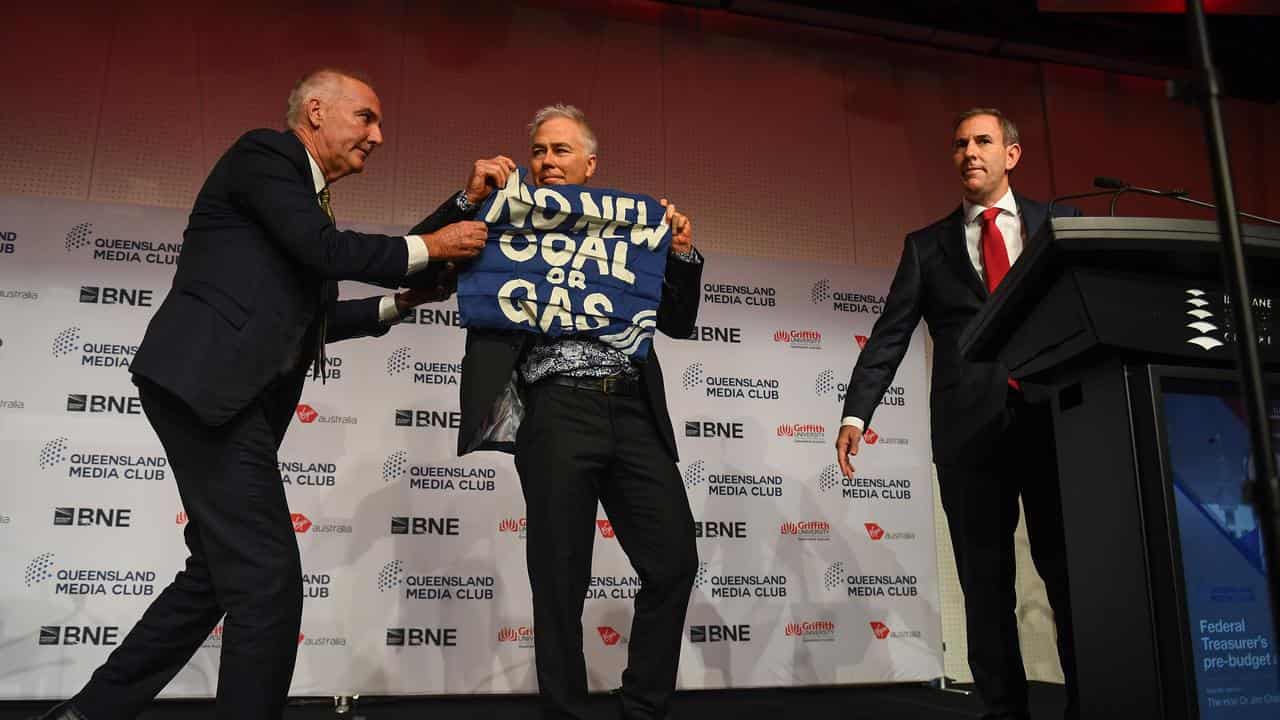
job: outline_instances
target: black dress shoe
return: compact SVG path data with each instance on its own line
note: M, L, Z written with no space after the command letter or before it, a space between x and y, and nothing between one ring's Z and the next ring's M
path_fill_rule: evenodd
M88 720L71 701L65 701L56 705L48 711L33 720Z

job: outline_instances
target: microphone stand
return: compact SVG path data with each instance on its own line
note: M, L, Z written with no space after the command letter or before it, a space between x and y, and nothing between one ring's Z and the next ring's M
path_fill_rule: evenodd
M1191 198L1186 191L1179 189L1164 191L1147 188L1126 185L1116 191L1111 203L1111 216L1115 215L1116 202L1121 194L1125 192L1133 192L1144 195L1167 198L1204 208L1217 211L1218 206L1210 203ZM1237 210L1236 215L1262 223L1280 226L1280 220L1274 219Z
M1274 633L1280 631L1280 484L1269 425L1269 407L1266 397L1240 227L1219 100L1220 90L1217 74L1213 65L1202 0L1187 0L1190 50L1203 75L1201 82L1192 89L1202 109L1218 208L1217 218L1224 251L1224 266L1237 333L1236 345L1239 355L1244 404L1247 409L1255 478L1246 478L1246 498L1254 506L1260 530L1266 567Z

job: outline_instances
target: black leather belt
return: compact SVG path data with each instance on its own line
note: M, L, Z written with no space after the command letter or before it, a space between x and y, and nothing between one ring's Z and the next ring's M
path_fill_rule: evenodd
M591 377L575 377L560 375L551 375L534 384L549 384L595 391L599 393L627 396L640 395L640 381L634 378L623 376Z

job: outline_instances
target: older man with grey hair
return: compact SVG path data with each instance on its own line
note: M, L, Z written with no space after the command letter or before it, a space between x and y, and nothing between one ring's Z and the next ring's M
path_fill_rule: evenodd
M532 591L538 681L546 718L587 718L587 682L581 618L590 575L597 506L603 504L617 538L640 578L619 700L623 718L664 718L674 688L686 610L698 564L693 517L676 463L677 450L655 349L640 364L600 341L585 337L552 338L523 332L469 328L462 368L459 455L479 450L513 451L527 507L527 562ZM530 173L535 186L587 183L597 170L596 139L581 110L560 103L537 111L530 126ZM664 199L672 236L656 327L672 338L691 336L699 307L702 258L692 246L692 223ZM457 213L418 226L414 231L429 231L442 221L466 218L496 187L485 181L515 169L511 160L498 156L493 173L472 173L478 181L457 194Z
M293 416L310 365L323 376L325 343L354 337L383 335L408 307L445 296L444 262L472 257L484 246L485 231L482 222L440 223L435 232L396 237L339 230L335 224L330 185L359 171L383 140L381 103L370 84L346 72L322 69L305 76L289 96L286 131L253 130L243 136L217 161L194 202L171 290L152 319L130 368L146 415L166 451L188 520L184 532L189 555L186 565L74 699L53 709L46 717L99 720L134 718L165 687L222 619L222 650L217 685L217 716L229 720L269 720L282 716L295 662L302 611L302 577L298 545L281 480L277 452ZM336 281L350 279L397 287L411 274L422 288L391 296L339 301Z

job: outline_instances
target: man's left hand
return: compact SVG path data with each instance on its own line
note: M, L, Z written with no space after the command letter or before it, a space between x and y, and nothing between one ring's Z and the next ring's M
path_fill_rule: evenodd
M661 198L660 203L666 209L665 216L666 223L671 227L672 235L670 252L678 254L688 254L693 249L692 238L692 225L688 217L677 211L676 206L665 198Z
M453 295L457 285L456 270L451 262L440 275L437 283L434 287L414 288L395 293L394 298L398 312L402 314L422 304L446 300Z

